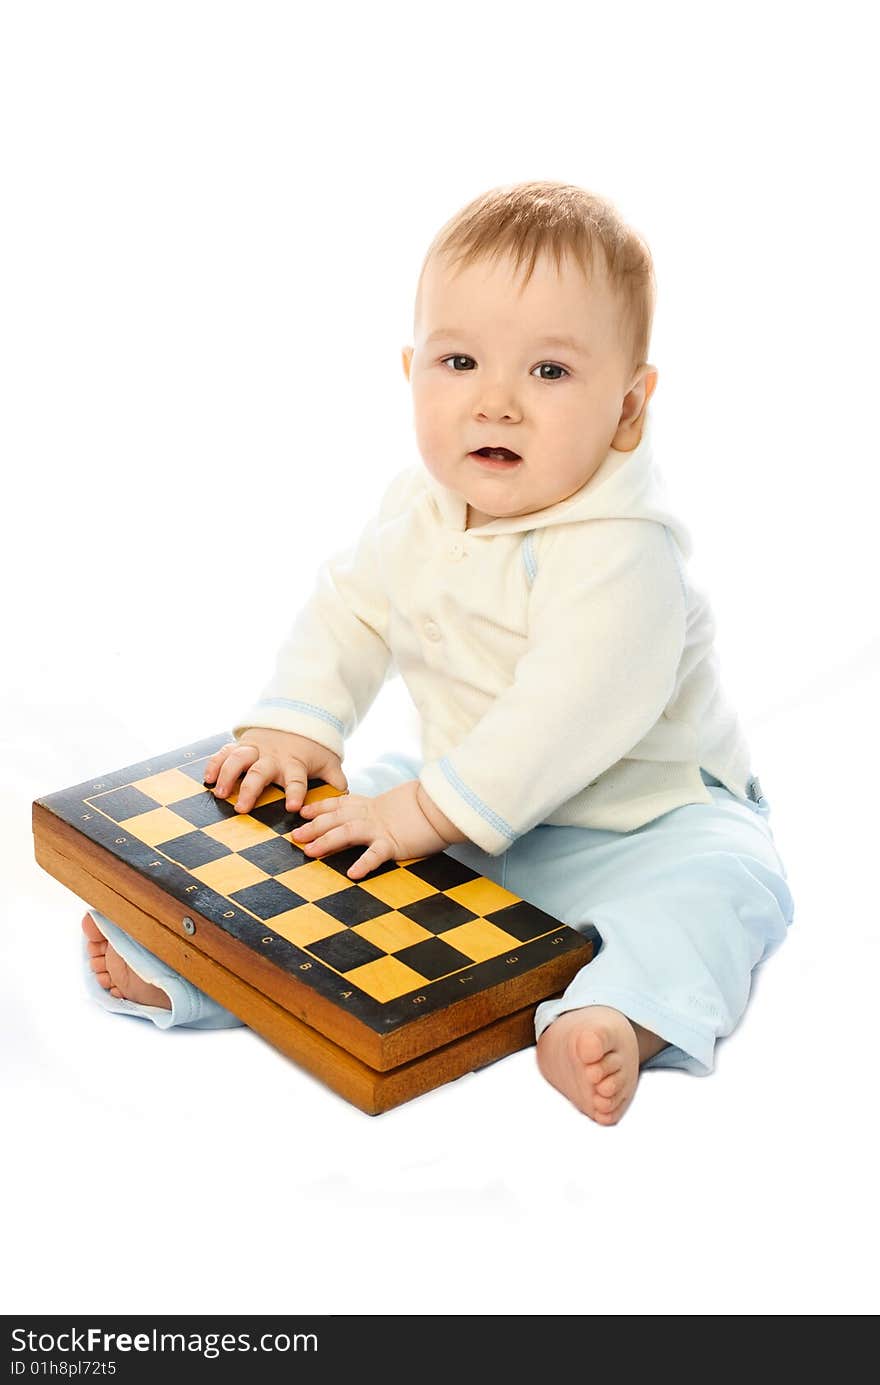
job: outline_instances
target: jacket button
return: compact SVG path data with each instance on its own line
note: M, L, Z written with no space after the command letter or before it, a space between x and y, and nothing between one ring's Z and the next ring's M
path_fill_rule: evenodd
M424 632L427 638L433 641L438 641L442 637L440 628L434 620L427 620L424 624Z
M465 549L463 543L457 540L450 545L449 552L449 556L455 559L462 559L465 555Z

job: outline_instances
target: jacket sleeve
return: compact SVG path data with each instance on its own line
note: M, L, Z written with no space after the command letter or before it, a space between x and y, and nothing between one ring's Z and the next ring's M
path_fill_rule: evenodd
M490 855L498 855L627 754L655 724L672 697L685 642L686 598L673 543L665 527L654 521L625 519L591 521L556 532L540 557L530 596L528 648L516 664L514 679L454 750L422 767L419 779L432 801L469 838Z
M325 560L319 568L314 591L297 616L276 657L275 671L254 704L241 715L232 728L234 736L251 727L264 727L301 734L343 756L345 740L361 722L391 671L391 653L388 641L389 603L383 584L379 561L380 531L385 520L401 509L413 487L415 468L409 468L392 479L375 514L354 544Z

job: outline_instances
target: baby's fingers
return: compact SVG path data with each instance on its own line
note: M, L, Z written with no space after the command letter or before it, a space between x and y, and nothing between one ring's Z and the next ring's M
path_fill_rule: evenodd
M274 762L264 757L251 767L242 780L238 793L236 803L236 811L243 813L250 811L266 786L274 780L275 768Z
M369 847L352 865L347 872L348 877L354 879L360 879L387 861L394 861L394 847L388 838L377 838Z
M301 762L294 760L287 763L285 781L286 809L291 812L301 811L308 786L308 777L305 768Z
M322 804L304 805L299 815L308 819L300 826L292 831L291 836L293 840L299 844L303 842L310 841L330 831L331 828L340 825L345 819L342 813L333 809L332 804L329 808Z
M203 776L203 783L208 784L213 783L221 767L231 752L238 748L237 743L230 742L225 744L210 757L206 764Z
M358 818L369 819L369 799L364 796L344 794L314 801L308 804L303 804L299 809L300 816L309 820L306 825L314 825L328 814L334 815L330 821ZM328 829L328 821L320 821L318 828L321 832ZM294 836L305 831L305 827L294 830Z
M222 798L227 797L244 771L259 758L259 751L253 746L238 746L227 755L219 772L214 790L216 796Z
M324 818L315 823L307 825L293 834L293 840L308 855L318 857L333 853L359 843L369 841L375 829L373 824L365 822L345 822L340 825L330 826L334 819L326 819L327 827L323 826Z
M339 810L339 802L338 798L329 797L329 798L314 801L303 805L300 809L300 815L304 817L314 817L325 813Z

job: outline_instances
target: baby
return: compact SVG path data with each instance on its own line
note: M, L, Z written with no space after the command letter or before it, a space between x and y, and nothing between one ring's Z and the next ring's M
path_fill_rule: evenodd
M542 180L493 189L469 203L440 230L426 253L416 295L413 344L402 350L421 460L394 476L358 542L326 562L280 653L274 677L206 767L205 782L246 813L270 782L285 788L287 806L308 820L293 839L310 859L363 845L347 876L358 881L383 863L444 851L575 928L594 924L603 946L563 993L536 1008L537 1064L546 1080L599 1125L619 1122L648 1066L711 1072L716 1039L730 1033L746 1009L752 972L784 939L794 908L742 730L721 692L711 610L686 569L692 541L671 509L653 459L650 402L659 374L647 360L654 306L654 267L645 243L607 200L576 186ZM92 910L83 921L94 992L107 1007L145 1016L157 1023L215 1027L239 1022ZM349 782L342 770L343 746L390 675L400 672L420 714L423 759L388 753ZM308 779L321 778L347 793L303 807Z

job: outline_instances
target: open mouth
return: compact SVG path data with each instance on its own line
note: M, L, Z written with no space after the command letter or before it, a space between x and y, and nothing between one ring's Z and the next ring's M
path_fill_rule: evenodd
M490 465L503 466L508 466L522 460L519 454L504 447L484 447L476 451L469 453L469 456Z

